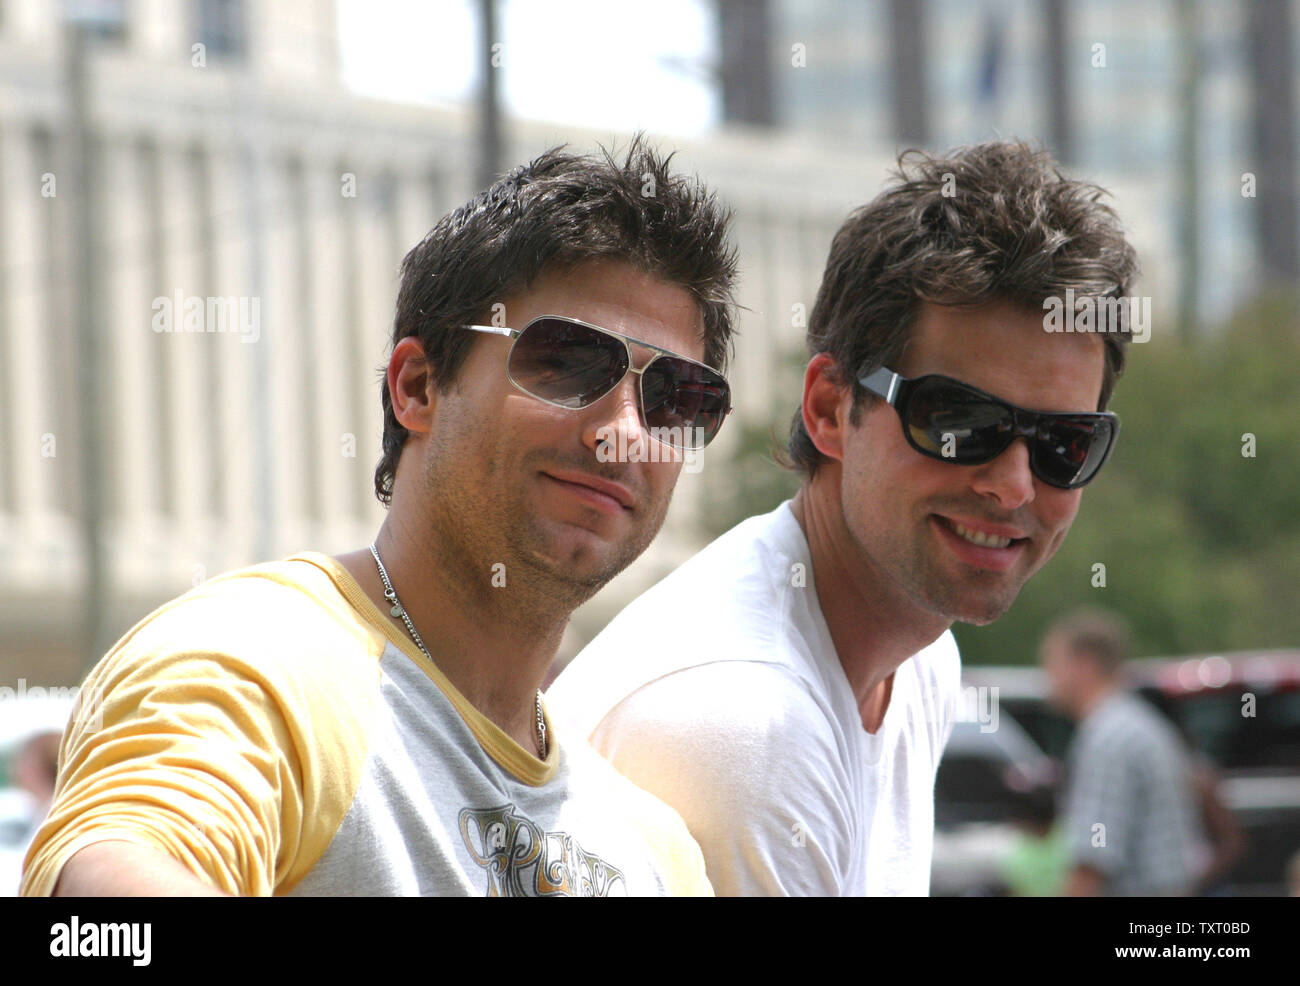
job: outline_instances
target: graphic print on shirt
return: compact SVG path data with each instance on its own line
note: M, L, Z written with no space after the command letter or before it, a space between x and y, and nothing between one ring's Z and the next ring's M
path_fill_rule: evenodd
M547 833L530 820L516 813L514 804L489 809L462 809L459 814L459 828L470 855L487 873L487 897L551 896L607 897L616 894L625 897L627 890L623 872L597 856L585 852L574 837L564 832Z

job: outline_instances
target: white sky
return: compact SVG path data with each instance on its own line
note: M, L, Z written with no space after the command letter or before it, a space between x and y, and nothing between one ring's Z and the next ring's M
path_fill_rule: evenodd
M601 129L625 131L641 128L658 134L695 135L711 129L719 115L719 98L704 76L715 60L712 4L703 0L498 0L497 20L502 59L501 91L506 115ZM344 82L358 93L396 101L450 103L473 99L477 91L477 2L469 0L338 0Z

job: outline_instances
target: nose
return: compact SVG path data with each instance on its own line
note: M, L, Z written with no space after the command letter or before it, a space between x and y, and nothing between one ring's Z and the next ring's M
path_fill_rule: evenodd
M584 410L582 438L583 444L596 452L602 443L609 443L616 450L625 450L639 440L644 440L639 404L639 374L629 371L614 389Z
M1003 453L989 462L975 468L973 487L976 492L996 498L1000 507L1011 511L1034 500L1034 478L1030 468L1028 443L1021 437L1014 440Z

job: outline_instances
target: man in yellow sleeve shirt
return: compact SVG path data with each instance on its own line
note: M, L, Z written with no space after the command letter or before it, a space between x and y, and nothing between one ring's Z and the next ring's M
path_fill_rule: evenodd
M577 736L552 731L539 691L572 611L641 554L659 530L682 464L713 438L731 406L724 367L732 328L735 255L727 240L728 214L698 181L670 173L666 160L638 138L622 160L549 151L442 219L404 259L390 356L383 386L383 457L375 472L376 494L390 509L373 545L334 557L311 551L215 577L150 614L123 637L92 671L82 691L98 700L77 711L63 738L56 800L27 857L22 892L28 895L710 895L701 852L674 811L621 778ZM613 447L653 454L608 455Z

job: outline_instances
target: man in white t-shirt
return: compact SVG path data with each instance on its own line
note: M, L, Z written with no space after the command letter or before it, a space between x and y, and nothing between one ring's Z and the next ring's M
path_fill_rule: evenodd
M1135 254L1095 186L1062 178L1047 154L1013 142L994 142L934 157L916 151L900 157L897 182L849 217L835 238L807 333L811 357L786 461L804 477L795 499L737 526L634 602L574 660L549 692L550 702L630 779L675 807L704 851L709 878L718 894L927 894L929 886L935 772L956 716L960 669L951 623L989 624L1009 608L1024 583L1060 548L1078 509L1082 490L1108 456L1119 424L1105 409L1133 333L1126 305L1099 305L1099 298L1124 298L1136 269ZM1074 315L1091 302L1086 330Z

